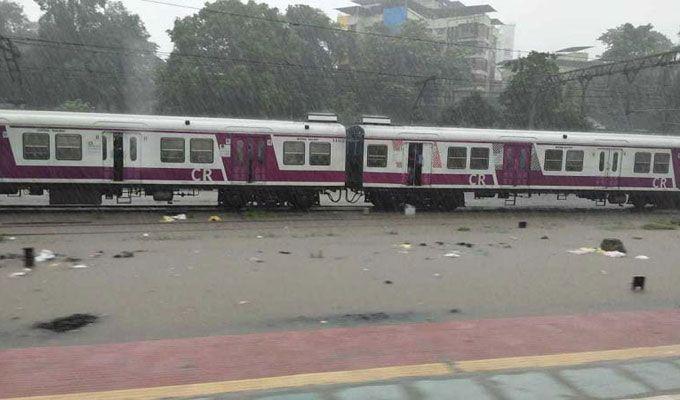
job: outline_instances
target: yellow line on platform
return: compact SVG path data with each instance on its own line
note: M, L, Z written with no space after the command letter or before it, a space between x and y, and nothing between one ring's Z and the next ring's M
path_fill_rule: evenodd
M146 400L175 397L191 397L236 392L298 388L317 385L357 384L403 378L428 377L451 375L456 371L465 372L485 372L512 369L526 369L576 365L596 362L629 360L643 358L663 358L680 356L680 345L633 348L614 350L517 357L464 361L456 362L453 366L443 363L439 363L403 366L331 372L303 374L286 376L191 384L133 389L14 398L13 400Z

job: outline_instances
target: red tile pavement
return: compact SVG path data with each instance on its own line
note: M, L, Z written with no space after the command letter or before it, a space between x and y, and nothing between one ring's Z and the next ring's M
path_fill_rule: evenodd
M680 344L680 310L660 310L565 316L531 317L363 327L262 333L213 337L148 341L97 345L29 348L0 351L0 398L134 388L241 379L438 362L589 351Z

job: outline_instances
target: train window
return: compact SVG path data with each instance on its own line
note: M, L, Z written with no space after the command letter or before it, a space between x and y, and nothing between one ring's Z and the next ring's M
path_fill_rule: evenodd
M137 159L137 138L135 137L130 137L129 141L130 159L132 161L136 161Z
M654 158L653 173L664 174L669 173L670 155L666 153L655 153Z
M604 171L605 165L605 154L604 152L600 152L599 159L599 170L600 172Z
M82 160L82 136L78 134L55 134L55 155L57 160Z
M563 150L556 150L546 150L545 153L544 167L545 171L561 171L562 169L563 154Z
M46 133L31 133L27 132L22 134L23 140L23 158L29 160L48 160L50 157L50 136Z
M645 152L639 152L635 154L634 173L650 173L651 157L651 153Z
M383 168L387 166L388 149L387 145L367 145L367 167L376 167Z
M301 141L287 141L283 143L283 161L284 165L305 165L305 143Z
M310 145L310 165L331 165L331 144L327 142L311 142Z
M613 157L612 166L611 168L612 172L616 172L618 168L619 154L618 152L614 152Z
M447 166L448 169L465 169L467 166L467 147L448 147Z
M161 144L160 148L161 152L161 162L172 163L183 163L185 160L185 140L182 138L161 138Z
M106 160L108 155L107 142L107 138L104 136L102 136L102 160Z
M566 154L566 158L565 169L566 171L575 172L579 172L583 171L584 151L578 150L568 150Z
M472 148L470 154L470 169L477 170L487 170L489 167L489 153L490 153L488 148Z
M244 141L239 139L236 143L236 158L238 163L242 163L244 160Z
M191 138L190 141L190 163L213 163L214 159L214 143L213 139L209 138Z

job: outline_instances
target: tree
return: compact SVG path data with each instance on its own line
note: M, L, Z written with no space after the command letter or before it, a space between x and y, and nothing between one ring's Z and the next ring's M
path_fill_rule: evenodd
M23 7L13 2L5 0L0 0L0 36L13 36L24 35L30 31L30 23L23 11Z
M603 54L602 59L608 61L615 61L646 56L652 54L670 50L673 46L672 41L660 32L653 30L653 24L641 25L636 27L629 23L627 23L612 29L608 30L598 38L607 48Z
M129 13L120 2L101 0L36 0L43 12L38 24L38 38L49 41L51 45L38 47L36 62L39 67L34 76L33 97L35 104L45 107L54 107L70 99L78 98L94 106L97 110L119 112L146 112L152 109L154 94L153 75L160 61L155 55L156 45L148 41L149 36L139 16Z
M505 124L511 127L525 129L529 128L571 130L587 129L588 125L584 116L580 112L575 104L566 100L560 86L543 84L545 77L559 72L559 67L555 61L555 57L546 53L532 52L527 56L518 60L511 67L514 74L510 80L508 86L500 96Z
M498 111L492 104L482 97L481 93L474 91L471 95L463 99L455 106L445 112L441 122L448 125L477 128L490 128L495 126L498 118Z
M13 2L4 0L0 0L0 88L3 88L0 94L0 102L19 103L24 102L24 80L22 74L22 70L26 63L24 55L25 48L17 44L15 38L23 36L31 36L31 24L24 14L21 6Z

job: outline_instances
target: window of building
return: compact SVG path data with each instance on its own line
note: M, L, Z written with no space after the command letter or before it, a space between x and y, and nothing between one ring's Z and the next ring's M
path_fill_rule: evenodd
M82 136L78 134L55 134L55 155L57 160L82 160Z
M488 148L472 148L470 154L470 169L475 170L487 170L489 167L489 154L490 152Z
M376 167L383 168L387 166L388 149L387 145L367 145L367 167Z
M161 138L161 162L172 163L183 163L185 160L185 139L181 138Z
M545 153L544 167L545 171L561 171L562 169L563 154L563 150L557 150L551 149L553 150L546 150Z
M447 168L450 169L466 169L467 165L467 147L448 147Z
M669 171L670 155L666 153L655 153L654 158L653 172L659 174L667 174Z
M46 133L35 133L27 132L22 134L23 142L23 158L29 160L48 160L50 157L50 136Z
M651 153L645 152L637 152L635 154L634 173L650 173L651 157Z
M137 138L135 137L130 137L129 141L130 159L132 161L136 161L137 159Z
M310 165L331 165L331 144L327 142L310 142Z
M305 165L305 142L299 141L287 141L283 143L283 161L284 165Z
M565 164L565 170L572 172L579 172L583 171L583 150L567 150L567 160Z
M102 160L106 160L108 155L107 143L107 139L106 136L102 136Z
M209 138L191 138L190 141L190 163L213 163L214 159L214 143L213 139Z

